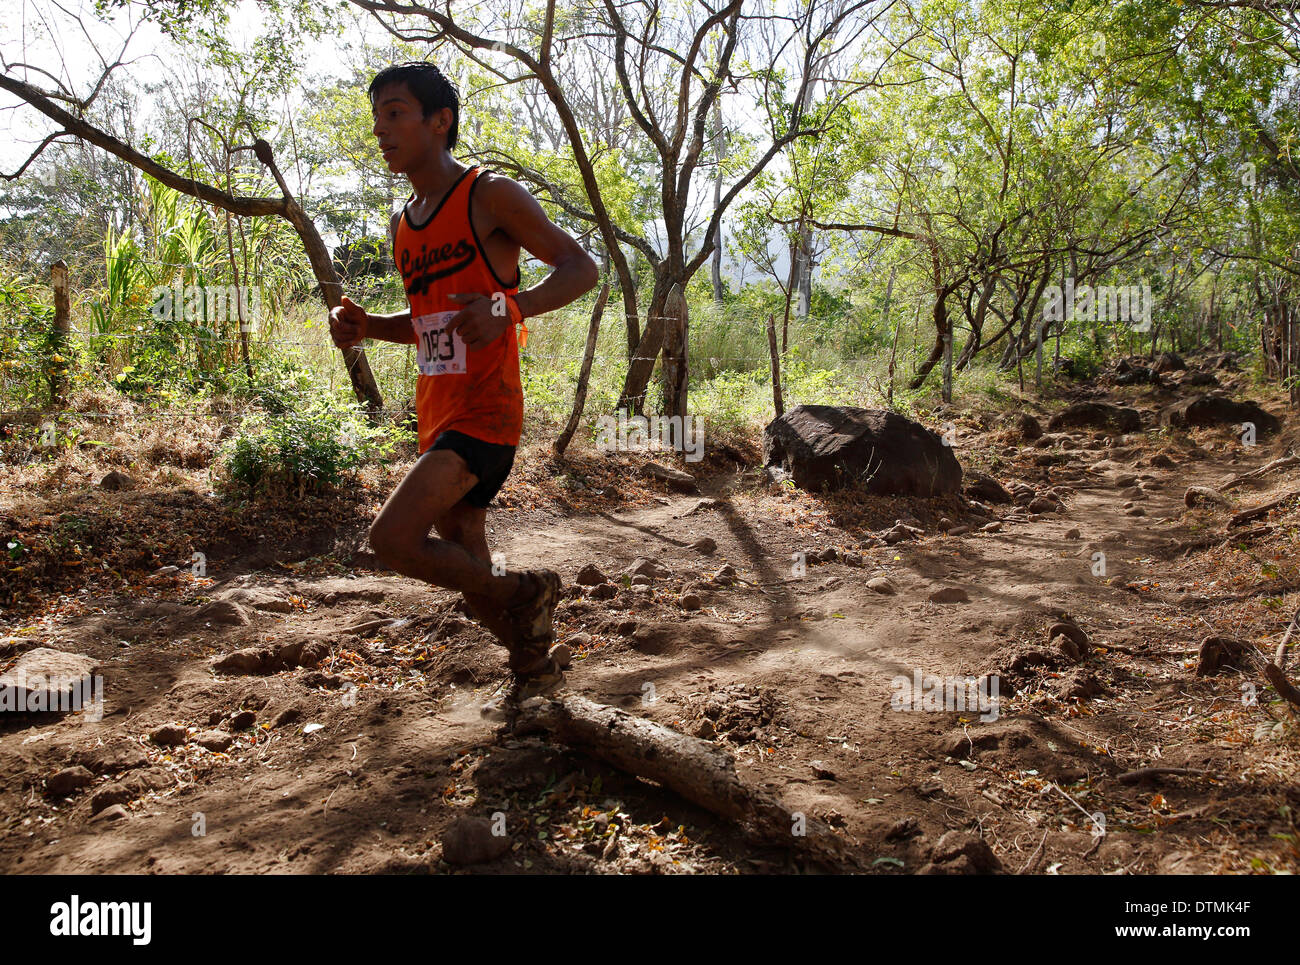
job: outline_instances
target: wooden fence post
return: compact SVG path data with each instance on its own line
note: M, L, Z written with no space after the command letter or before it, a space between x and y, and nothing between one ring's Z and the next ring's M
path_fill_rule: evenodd
M781 384L780 364L776 338L774 315L770 313L768 318L767 329L768 342L771 359L771 367L775 416L780 418L784 413L783 396Z
M65 360L70 358L68 347L70 327L70 301L68 289L68 272L66 262L60 258L51 265L51 276L54 298L54 352ZM65 373L66 362L56 363L57 368L50 381L52 401L56 402L63 398L66 387Z

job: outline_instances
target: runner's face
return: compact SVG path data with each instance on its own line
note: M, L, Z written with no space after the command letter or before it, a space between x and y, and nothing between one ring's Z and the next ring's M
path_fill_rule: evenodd
M393 173L408 172L414 163L445 144L446 132L450 123L450 110L445 108L434 112L425 120L422 107L403 81L383 87L377 93L373 110L374 123L373 130L386 163Z

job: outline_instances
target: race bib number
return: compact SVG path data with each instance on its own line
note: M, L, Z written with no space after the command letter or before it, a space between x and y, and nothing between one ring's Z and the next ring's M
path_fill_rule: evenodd
M415 317L413 321L417 342L417 366L420 373L429 376L448 374L461 374L467 372L466 347L458 332L447 332L445 326L458 313L452 310Z

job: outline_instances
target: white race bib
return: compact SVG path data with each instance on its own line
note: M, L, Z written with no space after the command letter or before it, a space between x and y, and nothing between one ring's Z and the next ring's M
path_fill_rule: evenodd
M448 374L462 374L467 372L466 347L458 332L447 333L445 326L456 315L457 311L445 311L412 318L417 341L417 366L420 373L429 376Z

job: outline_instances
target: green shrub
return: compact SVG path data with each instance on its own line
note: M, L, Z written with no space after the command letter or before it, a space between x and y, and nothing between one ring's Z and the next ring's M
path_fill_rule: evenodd
M238 432L224 448L221 459L222 471L231 482L245 486L250 493L286 493L323 492L338 486L369 459L387 459L402 432L391 428L370 426L356 405L346 407L320 402L300 411L273 414L257 413L246 418Z

